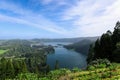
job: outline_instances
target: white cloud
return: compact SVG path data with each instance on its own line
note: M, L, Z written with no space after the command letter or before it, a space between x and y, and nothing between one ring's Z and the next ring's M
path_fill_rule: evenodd
M113 30L113 26L114 26L117 20L120 20L120 0L109 0L109 2L106 0L80 0L76 1L76 4L74 4L63 12L63 14L62 19L63 23L71 21L71 26L68 26L71 28L66 28L66 29L60 26L56 23L45 17L40 14L37 14L29 10L24 9L21 7L17 5L5 2L0 2L0 9L7 10L5 11L10 11L10 12L18 15L20 16L10 16L6 14L0 13L0 20L9 22L14 23L22 24L34 27L45 30L59 34L61 34L67 37L71 37L88 36L97 36L102 34L102 33L107 31L108 29ZM60 6L63 5L67 5L70 3L66 3L69 1L67 0L36 0L34 1L42 1L46 4L49 4L53 2L57 4L56 5ZM57 13L62 13L60 12L59 12Z
M8 11L12 11L14 13L24 15L25 13L23 9L22 8L11 3L3 2L5 1L0 1L0 9ZM28 13L27 10L26 12Z
M11 12L20 15L16 17L10 16L0 13L0 21L5 21L13 23L23 24L26 25L39 28L40 29L41 29L52 32L64 35L68 33L68 31L63 28L60 27L56 24L50 20L46 18L39 14L36 14L28 10L23 9L20 7L13 4L11 4L4 2L0 2L0 9L7 10Z
M100 35L104 32L108 30L108 29L113 30L113 26L115 25L116 21L120 20L120 0L109 0L109 2L106 0L81 0L83 1L79 1L75 4L77 5L74 5L70 8L64 12L63 19L63 21L67 21L72 20L72 23L75 27L74 26L72 30L74 33L75 34L83 36L95 36Z

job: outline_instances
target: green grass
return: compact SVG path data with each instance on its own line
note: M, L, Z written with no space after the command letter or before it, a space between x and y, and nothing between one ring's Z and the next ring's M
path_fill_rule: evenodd
M69 74L67 74L67 78L65 74L65 76L60 76L63 77L65 78L63 79L67 79L68 78L74 80L93 80L91 79L96 80L102 80L100 79L105 80L120 80L120 64L114 64L116 63L112 64L116 67L112 68L109 67L113 67L112 66L105 68L97 68L93 70L80 71L78 72L73 73L73 72Z
M3 54L9 50L0 50L0 55Z

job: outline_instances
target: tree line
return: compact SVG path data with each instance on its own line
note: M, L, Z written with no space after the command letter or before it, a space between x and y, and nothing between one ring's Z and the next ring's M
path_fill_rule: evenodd
M98 59L102 59L106 58L112 62L120 62L120 22L118 21L115 26L114 31L112 32L109 30L105 33L99 38L96 40L95 44L91 44L89 50L89 52L87 60L88 63L94 60Z

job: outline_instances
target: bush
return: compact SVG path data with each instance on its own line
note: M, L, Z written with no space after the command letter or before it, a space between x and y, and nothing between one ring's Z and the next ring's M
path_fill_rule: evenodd
M104 78L109 78L110 77L110 73L108 72L103 72L101 77Z
M94 66L90 66L89 65L88 70L95 70L95 67Z
M21 73L20 75L19 73L17 77L16 75L16 79L19 80L38 80L38 75L33 73Z
M99 59L95 60L89 63L88 68L90 66L94 66L96 68L102 68L109 67L111 64L109 60L105 59Z
M71 70L74 72L78 72L81 71L79 68L75 68Z

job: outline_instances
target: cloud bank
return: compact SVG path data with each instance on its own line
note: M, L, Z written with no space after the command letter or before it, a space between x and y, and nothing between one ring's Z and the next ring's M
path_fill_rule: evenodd
M63 20L67 21L72 20L72 24L74 25L73 30L73 32L76 32L76 34L84 36L95 36L100 35L104 32L108 30L108 29L113 30L113 26L115 25L116 21L120 20L120 0L109 0L109 2L106 0L96 0L98 1L90 0L84 0L76 2L76 5L71 6L68 10L65 11L63 16Z

